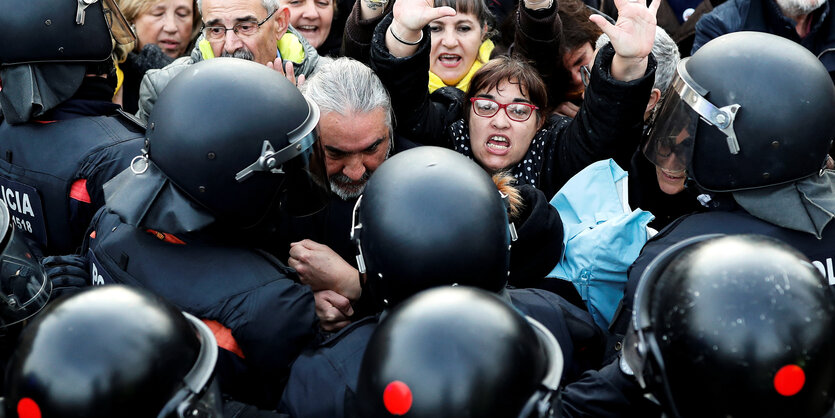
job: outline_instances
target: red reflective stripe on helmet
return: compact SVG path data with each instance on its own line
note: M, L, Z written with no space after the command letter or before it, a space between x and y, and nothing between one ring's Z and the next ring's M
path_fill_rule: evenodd
M41 418L41 412L36 402L29 397L20 399L17 406L17 410L19 418Z
M222 348L235 354L243 359L245 356L232 335L231 330L218 322L214 320L200 319L210 328L216 339L218 347Z
M413 401L413 397L410 389L408 385L401 381L396 380L388 384L384 390L383 397L384 404L389 413L396 415L404 415L410 410Z
M802 368L796 365L786 365L777 372L774 378L774 387L778 393L784 396L792 396L798 393L803 387L805 383L805 374Z
M87 179L78 179L72 184L69 196L72 199L86 203L92 203L86 187Z

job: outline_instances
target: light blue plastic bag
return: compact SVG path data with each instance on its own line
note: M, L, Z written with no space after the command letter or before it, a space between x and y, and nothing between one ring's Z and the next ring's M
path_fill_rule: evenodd
M651 213L640 209L631 210L628 202L627 173L611 159L593 163L571 178L549 202L559 211L563 223L565 251L562 259L546 277L571 281L581 296L598 325L606 330L622 297L627 279L627 270L637 257L652 232L646 225L655 218Z

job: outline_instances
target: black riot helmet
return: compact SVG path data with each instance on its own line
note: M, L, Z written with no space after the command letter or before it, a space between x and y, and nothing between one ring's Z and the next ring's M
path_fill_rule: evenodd
M282 191L288 188L294 193L298 187L307 186L296 198L303 198L316 190L308 169L315 139L314 129L319 119L319 107L305 99L295 86L279 73L263 65L244 60L229 58L215 58L194 64L180 73L168 84L153 109L148 122L146 151L149 158L180 190L223 222L241 228L251 227L263 219L277 202Z
M136 40L134 35L114 0L3 0L0 4L0 65L58 62L99 62L110 58L113 50L113 41L119 44L127 44Z
M432 287L455 284L472 286L495 292L504 289L508 278L510 235L506 209L497 188L487 173L475 163L457 152L437 147L424 146L401 152L381 164L367 183L364 193L356 203L351 234L359 249L358 262L360 272L366 274L366 285L381 309L391 306L422 290Z
M214 337L208 327L193 316L182 313L168 303L145 290L120 285L91 288L58 300L49 306L22 332L19 344L11 360L6 377L5 409L7 417L29 418L34 417L221 417L219 391L213 377L218 351Z
M682 241L656 257L643 273L636 294L633 321L625 338L622 367L633 370L639 383L656 398L672 417L822 417L831 410L835 401L835 333L835 296L819 271L800 253L780 241L760 235L707 235Z
M356 395L361 417L388 417L402 415L415 418L470 417L557 417L559 405L557 391L563 366L561 349L553 335L543 326L529 317L525 317L495 295L480 289L460 286L431 289L420 293L402 303L385 318L372 335L361 364Z
M750 189L795 181L820 172L835 135L835 87L825 67L813 54L796 42L771 34L756 32L737 32L715 38L690 57L682 60L644 148L645 155L657 165L671 171L687 170L689 175L701 188L711 191L732 191Z

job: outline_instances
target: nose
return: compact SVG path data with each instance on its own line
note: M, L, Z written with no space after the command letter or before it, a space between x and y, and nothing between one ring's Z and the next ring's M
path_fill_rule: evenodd
M318 17L318 13L316 11L316 7L314 1L308 1L304 3L301 9L302 14L301 15L302 18L311 19L315 19Z
M163 31L170 33L174 33L177 32L176 18L175 13L166 13L164 16L163 27Z
M232 30L227 30L224 41L224 50L230 54L239 49L244 45L240 37Z
M452 31L444 30L438 35L441 36L441 44L446 47L451 48L455 47L457 43L456 37Z
M509 127L511 122L506 112L506 108L500 110L491 118L490 122L491 126L497 129L504 129Z
M353 181L359 181L362 177L366 171L362 156L360 155L353 155L346 162L342 172L345 176L349 177Z

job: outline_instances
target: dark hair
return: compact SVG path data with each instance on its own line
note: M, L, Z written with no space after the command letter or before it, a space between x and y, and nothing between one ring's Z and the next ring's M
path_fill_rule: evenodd
M547 92L545 84L534 68L528 62L516 57L500 56L490 60L479 69L472 77L464 106L464 118L469 121L470 99L479 93L496 88L501 82L506 81L518 85L522 94L526 95L533 104L539 107L537 114L538 121L544 119L547 106Z
M486 34L485 39L493 35L491 31L496 27L493 14L486 5L485 0L434 0L434 7L448 6L460 13L465 13L475 15L480 24L489 26Z
M593 50L597 39L602 33L599 27L593 22L588 19L592 12L585 3L579 0L560 0L558 13L562 23L562 33L563 37L562 48L562 56L586 43L587 42Z

